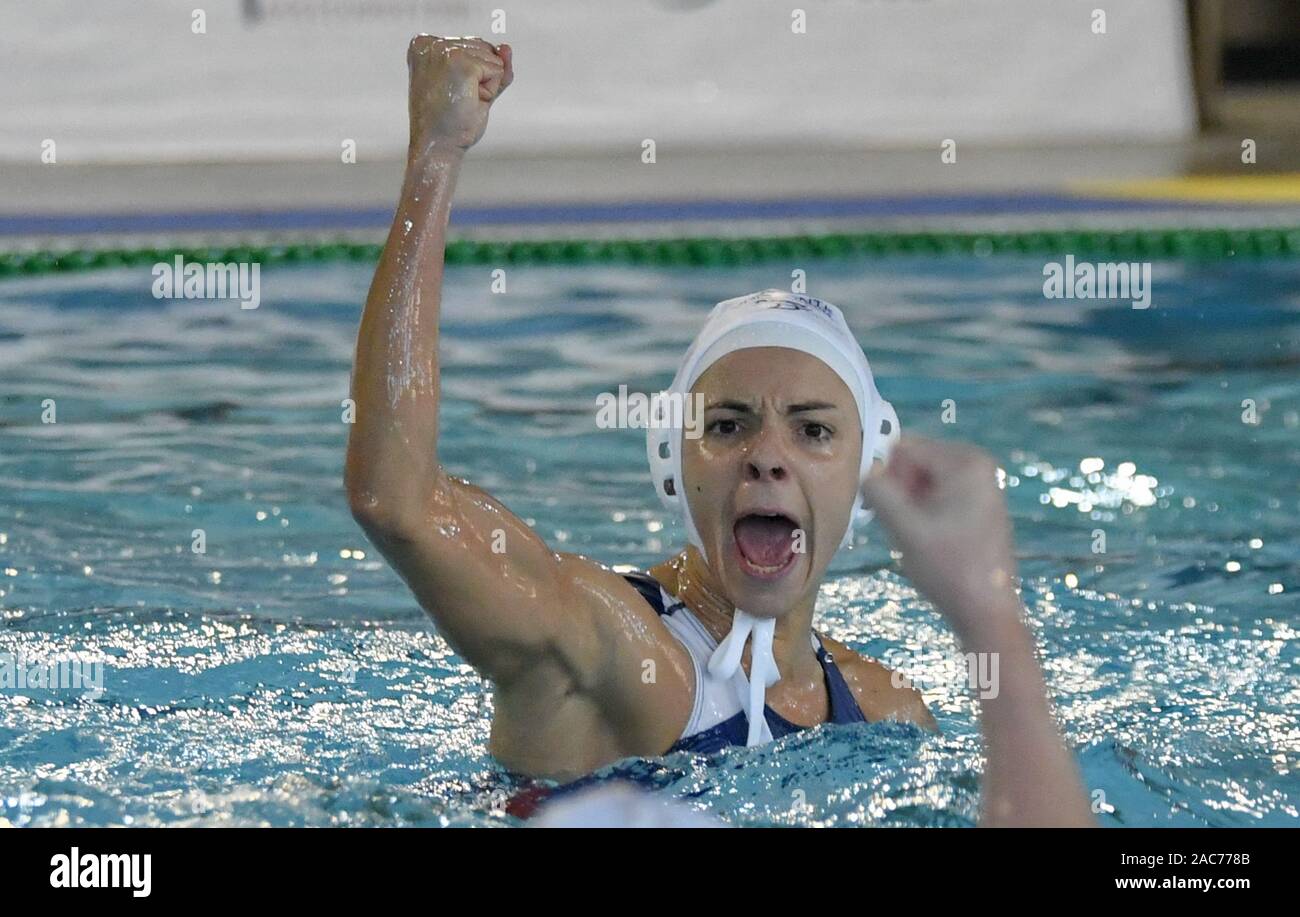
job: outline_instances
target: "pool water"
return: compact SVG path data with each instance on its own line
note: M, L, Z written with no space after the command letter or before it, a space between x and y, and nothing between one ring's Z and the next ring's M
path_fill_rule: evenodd
M340 478L347 427L341 419L367 266L342 264L263 269L261 308L244 311L233 301L155 301L147 268L0 282L0 658L101 662L104 691L0 688L0 825L513 825L505 803L521 786L486 753L492 691L442 640L348 515ZM1025 600L1065 733L1104 825L1296 825L1300 806L1300 537L1300 260L1155 263L1153 307L1042 297L1043 259L969 256L808 263L809 291L843 306L906 430L979 442L999 457L1016 526ZM683 528L663 514L646 477L642 431L596 428L597 394L666 386L683 350L715 300L789 282L788 266L673 270L597 267L508 269L509 294L491 294L489 268L451 268L444 305L443 461L526 517L555 548L643 567L683 544ZM624 763L618 769L735 825L973 825L981 758L974 690L954 673L952 632L895 570L879 529L870 529L835 564L819 605L819 627L918 680L944 731L933 736L899 724L819 728L760 749Z

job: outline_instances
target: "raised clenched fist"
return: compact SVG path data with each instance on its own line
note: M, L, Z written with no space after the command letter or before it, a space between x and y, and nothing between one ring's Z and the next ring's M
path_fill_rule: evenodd
M892 451L886 466L875 468L864 484L864 495L902 556L902 570L948 619L963 638L975 637L982 629L1001 622L989 620L989 614L1020 606L1014 593L1016 572L1011 524L996 476L998 467L989 453L970 445L904 436Z
M513 78L511 48L505 44L497 46L478 38L444 38L421 34L414 37L408 47L410 139L412 157L421 156L441 146L466 150L479 140L485 131L490 106L510 84Z

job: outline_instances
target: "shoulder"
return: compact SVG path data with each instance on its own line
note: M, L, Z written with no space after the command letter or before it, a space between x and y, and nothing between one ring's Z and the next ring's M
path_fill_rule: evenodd
M667 631L660 626L658 612L641 590L624 573L582 555L561 553L559 559L560 591L569 605L570 614L582 613L589 617L587 624L593 639L623 642L629 639L662 642L667 636ZM632 576L645 580L645 575L636 571Z
M895 720L901 722L909 722L931 731L938 731L937 724L921 694L906 678L876 660L858 653L841 643L823 635L821 639L827 650L833 654L835 661L868 721Z
M646 595L621 572L580 555L561 554L562 590L570 615L585 618L581 657L576 661L575 689L592 699L608 716L612 727L635 735L654 734L655 755L678 738L692 705L695 681L694 663L687 649L673 636ZM669 741L658 745L665 723L671 724ZM639 743L633 753L644 753Z

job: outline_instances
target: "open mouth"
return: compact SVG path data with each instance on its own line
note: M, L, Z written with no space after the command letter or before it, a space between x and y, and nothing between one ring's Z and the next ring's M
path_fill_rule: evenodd
M757 512L741 515L732 528L739 561L743 570L750 575L762 579L775 579L785 574L793 565L798 556L795 550L795 534L799 529L798 523L790 517L780 513Z

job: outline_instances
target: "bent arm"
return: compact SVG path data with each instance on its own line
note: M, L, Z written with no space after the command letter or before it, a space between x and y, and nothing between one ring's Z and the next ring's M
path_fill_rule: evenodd
M440 390L439 323L450 203L465 152L484 133L489 106L512 81L512 53L506 44L496 49L479 39L443 39L418 35L407 52L411 71L411 146L401 196L366 302L358 337L352 386L357 415L348 440L345 483L352 511L371 540L399 573L452 647L482 674L504 688L500 702L532 729L541 715L572 725L556 711L577 695L604 714L632 696L643 701L639 675L644 659L655 659L674 671L674 643L635 589L616 574L580 556L556 553L525 523L485 491L447 473L438 459Z
M440 390L439 327L446 240L451 201L465 152L485 129L488 106L510 81L508 49L501 58L485 42L418 36L411 46L411 145L400 201L366 301L357 343L352 388L357 411L348 442L345 483L354 517L407 583L453 647L490 678L508 677L511 665L552 642L559 625L555 611L563 606L561 561L529 527L483 491L447 474L438 459Z
M352 386L357 415L348 442L345 482L353 510L366 529L397 537L408 531L435 495L450 487L437 459L440 389L438 351L445 248L451 201L465 152L484 133L489 106L511 81L508 46L497 49L477 39L441 39L419 34L408 47L410 140L405 177L391 228L367 297L357 341Z
M450 203L464 152L439 148L411 159L392 227L367 299L359 333L353 379L356 419L349 438L345 479L351 509L364 530L400 574L450 643L489 678L508 678L510 663L540 649L553 637L554 611L562 604L560 560L530 528L487 493L448 474L438 460L438 414L440 403L438 345L445 244Z

